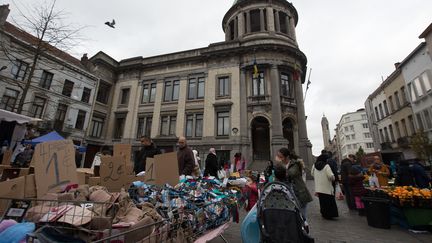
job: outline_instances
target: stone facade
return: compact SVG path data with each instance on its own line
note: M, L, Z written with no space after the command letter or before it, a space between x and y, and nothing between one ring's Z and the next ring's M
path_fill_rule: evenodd
M214 147L218 152L219 157L229 161L236 152L241 152L250 163L251 168L260 168L265 166L265 161L274 157L278 149L287 146L302 157L309 166L312 162L311 145L307 136L302 88L305 78L307 58L298 48L295 32L298 16L297 12L291 3L283 0L249 0L235 2L225 15L222 22L225 38L224 42L210 44L208 47L146 58L138 57L117 61L101 52L90 58L87 65L91 70L98 72L102 81L111 84L109 94L113 96L104 105L97 101L94 114L104 115L103 126L99 135L91 131L96 125L91 126L89 143L96 146L102 139L110 143L127 142L138 146L140 135L149 135L157 145L166 151L174 150L177 136L186 135L190 146L198 150L203 162L210 147Z

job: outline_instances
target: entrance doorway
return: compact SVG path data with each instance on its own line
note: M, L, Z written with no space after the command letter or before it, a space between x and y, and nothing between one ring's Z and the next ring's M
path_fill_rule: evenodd
M251 124L252 139L253 153L253 159L256 160L269 160L270 158L270 133L269 126L270 126L269 122L266 118L262 117L257 117L255 118L254 118Z
M283 122L283 136L288 142L288 148L290 151L294 151L295 146L294 141L294 125L292 120L288 118L286 118Z

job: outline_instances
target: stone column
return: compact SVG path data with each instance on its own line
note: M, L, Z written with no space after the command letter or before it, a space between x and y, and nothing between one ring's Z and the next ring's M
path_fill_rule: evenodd
M271 32L274 32L275 30L275 21L274 17L273 10L271 7L268 7L266 12L267 12L267 30Z
M275 21L275 28L276 32L280 32L280 26L279 17L279 13L277 10L275 13L275 19L274 17Z
M160 115L161 109L161 105L163 97L164 80L158 80L157 83L156 89L156 93L154 107L152 120L151 137L153 138L159 135Z
M311 152L312 145L308 138L307 134L306 119L303 98L303 94L302 85L300 80L294 81L295 83L296 100L297 108L297 113L298 117L297 119L298 123L299 151L299 155L304 161L307 168L306 171L308 175L308 178L310 178L311 167L314 163L312 155L312 150Z
M271 107L272 127L271 125L272 133L271 141L272 147L272 152L271 159L277 154L278 150L286 145L286 141L283 137L282 122L281 106L280 93L280 80L279 73L278 69L276 65L272 65L270 71L271 93Z
M296 38L295 25L295 21L293 17L289 17L289 22L288 29L289 27L289 32L292 38L297 42Z
M250 13L248 10L246 13L246 32L249 33L251 32L251 24L250 26L251 22L250 17Z
M230 27L228 23L225 28L225 37L226 41L229 41L230 39Z
M248 117L247 106L247 77L247 71L244 69L240 69L240 85L239 90L241 95L240 96L240 118L241 116L240 125L240 140L241 152L249 162L253 162L250 160L252 159L248 144L250 144L249 135Z
M287 34L289 35L292 31L290 25L290 17L286 16L285 19L285 24L287 27Z
M260 29L261 31L265 31L266 29L264 17L264 9L260 9Z
M238 16L238 37L240 38L244 35L245 27L245 23L244 14L242 13L241 12Z
M185 117L186 103L187 85L188 81L187 80L187 76L180 78L179 97L178 104L178 108L176 124L176 133L177 137L182 136L184 135L185 131Z

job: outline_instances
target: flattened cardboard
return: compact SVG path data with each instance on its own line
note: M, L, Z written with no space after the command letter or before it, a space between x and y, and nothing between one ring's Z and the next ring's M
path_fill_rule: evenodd
M79 172L83 172L87 174L93 175L94 173L93 169L91 168L77 168L77 170L75 171Z
M86 174L85 172L77 171L78 184L81 185L87 184L86 181Z
M24 197L27 198L36 198L37 196L36 187L35 176L34 174L30 174L30 175L25 176L25 193Z
M130 164L131 162L131 154L132 148L131 144L114 144L113 148L114 150L113 155L114 157L119 156L125 156L126 160L126 164Z
M69 183L78 183L78 180L76 172L75 157L75 151L73 143L71 140L62 140L58 141L48 142L37 144L35 150L33 157L35 170L37 193L38 198L40 198L45 194L49 192L56 192Z
M8 168L12 168L11 165L4 165L0 164L0 174L2 174L4 170L4 169Z
M156 183L154 184L158 185L162 185L161 186L167 183L173 186L177 185L179 183L178 164L177 158L177 154L176 152L172 152L170 153L166 153L154 156L154 172L155 176L154 176Z
M101 178L99 177L89 177L88 181L88 185L91 187L92 186L97 186L101 185Z
M0 180L1 181L5 181L16 178L20 177L21 169L19 168L5 168L2 173Z
M155 163L155 159L153 158L147 158L146 161L146 166L145 170L146 172L144 178L144 182L147 184L152 184L152 185L156 184L156 176L155 171L156 173Z
M0 197L10 198L23 199L25 194L25 177L19 177L14 179L2 182L0 182ZM0 200L0 215L3 215L8 206L9 200Z
M123 156L102 156L101 159L100 178L101 176L101 185L106 187L110 192L119 192L124 185L127 181L126 175L126 168L124 160L125 160Z
M11 163L12 156L13 154L13 150L9 149L7 149L4 153L3 158L1 164L6 165L10 165Z

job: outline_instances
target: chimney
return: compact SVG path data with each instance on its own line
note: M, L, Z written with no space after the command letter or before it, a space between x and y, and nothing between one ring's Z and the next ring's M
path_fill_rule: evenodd
M84 53L82 57L81 58L81 63L83 66L87 66L88 62L88 58L87 53Z
M394 64L396 70L397 69L398 69L401 63L399 62L398 62Z
M4 4L6 5L0 5L0 27L3 27L6 21L10 11L9 6L9 4Z

